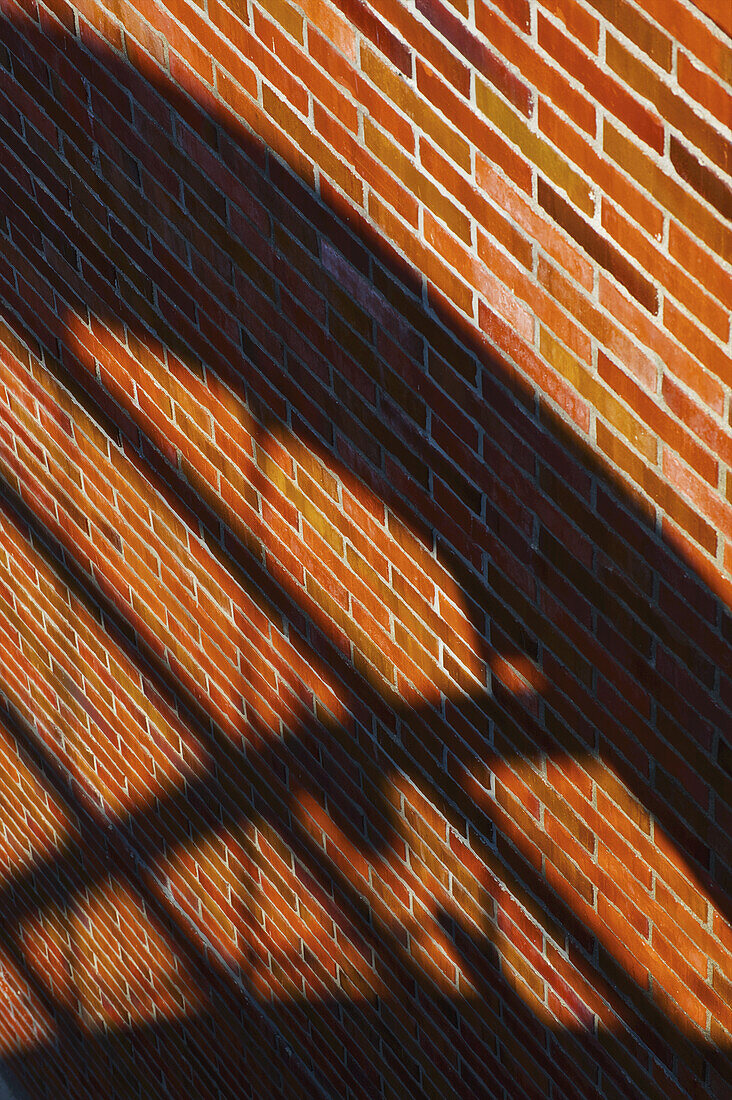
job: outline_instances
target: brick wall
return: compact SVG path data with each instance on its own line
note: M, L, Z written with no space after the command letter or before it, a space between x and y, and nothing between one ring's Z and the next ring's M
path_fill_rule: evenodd
M719 0L301 0L0 1L0 1055L33 1099L262 1098L721 1098L732 1075L732 617L731 241L729 4Z

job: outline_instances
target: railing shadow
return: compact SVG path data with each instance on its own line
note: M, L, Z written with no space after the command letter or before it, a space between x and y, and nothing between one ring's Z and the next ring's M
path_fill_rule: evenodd
M729 845L723 826L730 802L720 690L730 662L728 610L561 419L535 400L505 359L475 338L436 296L423 305L421 280L387 244L322 201L255 138L214 106L189 99L162 73L146 76L101 43L85 47L58 28L44 31L18 14L1 26L4 161L0 165L5 260L0 269L6 323L43 362L36 379L53 377L109 440L119 476L140 478L229 579L235 607L257 603L278 675L281 726L274 727L260 694L237 716L225 707L225 690L209 698L175 649L174 629L152 627L113 579L114 533L96 557L85 519L33 495L33 479L2 452L4 517L150 686L159 708L184 723L204 765L177 787L116 815L98 803L64 747L31 723L8 685L3 724L23 757L76 822L73 838L2 885L0 949L51 1021L53 1036L18 1053L10 1063L34 1096L311 1095L506 1096L668 1094L673 1081L693 1095L713 1091L729 1070L728 1056L703 1028L681 1027L661 986L636 982L609 927L566 873L548 877L538 823L515 796L477 787L506 762L593 762L617 777L688 866L721 916L729 922ZM454 652L442 645L435 693L418 677L388 680L363 630L356 640L329 592L297 581L307 548L287 526L289 482L276 500L267 497L282 450L341 481L367 517L383 502L395 532L432 558L455 622ZM364 962L340 969L337 993L314 958L285 959L302 983L264 996L247 952L228 957L170 888L164 865L173 852L249 822L289 852L290 869ZM22 927L36 915L73 909L110 883L129 889L155 936L170 946L190 995L179 1018L94 1027L58 996L23 950ZM403 905L391 921L358 863L369 860L394 890L423 888L405 856L405 804L393 796L403 782L446 822L445 847L463 868L447 892L428 863L419 910L447 945L451 987L420 954ZM210 396L210 421L228 414L247 445L204 454L194 418L167 427L135 372L145 354L165 362L171 384ZM560 991L565 1017L511 976L507 921L543 984L542 967ZM278 957L262 928L252 929L243 877L236 943ZM316 700L312 682L343 703L342 713ZM553 963L530 938L537 929L553 949ZM243 644L249 609L232 633ZM125 339L103 346L109 327ZM459 884L464 901L447 911Z

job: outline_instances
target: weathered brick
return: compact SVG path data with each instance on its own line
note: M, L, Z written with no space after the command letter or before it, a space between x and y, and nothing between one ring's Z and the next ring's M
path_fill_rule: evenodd
M571 85L562 74L550 65L520 36L496 16L486 4L479 2L476 11L476 25L482 32L510 62L519 68L527 80L531 81L538 91L547 96L571 118L588 133L594 137L596 118L594 105Z
M589 188L585 183L556 152L553 148L532 132L521 119L517 116L489 89L488 85L479 80L477 85L476 100L479 109L519 148L526 157L567 193L571 200L590 216L594 210L594 202Z
M625 86L610 79L591 58L586 57L582 50L553 26L540 12L538 18L538 42L572 77L579 81L591 97L617 118L646 144L659 153L663 150L663 128L661 123L627 91Z
M539 203L556 223L560 225L586 252L628 289L633 296L652 313L656 313L658 306L658 296L656 290L614 246L600 235L586 222L572 210L571 206L558 195L543 180L539 179L537 193Z
M730 759L722 736L730 721L732 517L727 166L724 17L712 0L547 0L421 0L415 9L393 0L262 0L253 5L167 0L162 6L4 0L0 41L0 647L3 667L0 724L0 1047L33 1098L153 1095L342 1097L466 1095L695 1098L702 1087L722 1096L729 1020Z

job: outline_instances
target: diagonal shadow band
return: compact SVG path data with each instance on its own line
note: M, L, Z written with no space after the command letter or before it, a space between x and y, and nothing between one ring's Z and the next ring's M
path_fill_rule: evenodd
M221 538L221 519L208 506L204 506L204 500L211 492L199 482L191 487L180 475L176 476L165 462L152 441L130 418L129 413L122 410L117 402L110 403L110 398L77 362L76 366L78 386L76 394L83 399L83 388L93 390L96 396L95 415L99 415L100 409L107 409L112 413L114 437L121 441L123 437L131 447L137 449L143 456L148 476L152 476L154 482L166 492L170 489L177 498L189 502L193 511L193 520L187 519L194 527L200 522L216 544ZM532 632L522 626L513 609L502 606L497 591L488 592L485 585L476 590L474 580L455 556L450 554L448 549L448 560L465 591L476 591L475 607L488 602L491 616L500 623L501 628L520 645L534 644L531 637ZM211 344L199 342L200 346L194 349L211 358L217 372L222 373L235 390L244 384L245 377L262 387L267 384L260 371L240 356L236 359L237 366L233 370L230 363L226 363ZM183 354L186 346L174 328L158 315L154 316L148 314L148 321L153 324L156 336ZM663 815L663 800L658 798L650 783L644 782L642 786L644 800L653 812ZM638 784L639 776L615 753L625 781L632 786ZM223 541L241 559L241 532L232 538L230 531L224 535ZM674 834L690 854L694 851L696 843L690 831ZM550 431L565 442L569 442L564 426L558 421L549 419ZM600 478L602 473L600 464L582 455L582 464L591 471L593 477ZM594 531L588 524L588 516L580 514L579 522L599 542L600 534L596 524ZM607 742L614 738L619 746L622 742L622 731L620 724L615 722ZM66 368L62 375L65 386L69 381L69 368L73 367L74 361L67 351L65 360ZM658 619L654 624L660 636L668 638L669 624ZM595 600L599 602L589 578L583 576L580 583L587 586L587 590ZM270 585L270 580L260 568L256 578L256 583ZM532 621L524 602L515 605L527 620ZM188 336L188 327L183 327L180 315L177 311L171 314ZM304 206L305 196L298 193L298 206ZM721 740L717 740L712 751L721 751ZM504 368L496 362L490 370L495 372ZM288 615L297 615L290 602L287 611ZM653 553L653 544L649 543L643 548L649 553ZM361 466L358 473L368 477L368 470ZM660 754L663 741L656 739L656 745ZM270 608L282 595L281 591L270 603ZM283 183L283 192L295 185ZM50 341L54 345L57 338L49 333ZM541 436L541 425L532 425ZM708 711L713 722L715 717L713 708ZM614 747L609 743L606 750L612 753ZM689 751L693 750L690 742L684 746ZM98 308L104 308L104 300L98 303ZM476 622L477 628L484 629L482 623ZM682 721L688 720L682 711ZM605 746L601 744L600 751L606 751ZM240 368L244 370L244 375L238 374ZM537 438L537 451L541 447ZM502 408L505 416L505 399ZM515 590L511 597L516 601ZM274 197L271 201L274 210ZM377 478L376 484L382 487ZM721 714L718 721L723 722ZM705 677L709 670L704 670ZM704 870L709 871L709 865Z
M73 357L64 342L66 335L62 322L55 320L56 330L44 330L43 319L34 317L35 334L52 354L46 357L46 365L54 365L64 389L73 389L80 402L89 407L89 389L94 390L93 415L109 432L110 436L141 457L147 478L160 489L189 504L188 523L191 529L203 529L212 545L224 545L243 566L239 582L248 592L257 589L269 593L268 607L275 622L285 618L292 624L303 623L302 642L315 652L326 655L326 661L344 683L353 682L353 674L313 619L309 619L282 588L275 584L257 556L256 545L249 547L222 524L222 518L206 498L210 495L204 484L189 484L166 464L151 439L134 420L134 415L111 399L102 386L94 382L77 362L77 387L72 387ZM248 379L249 390L258 388L263 392L269 383L246 357L237 356L234 367L208 342L191 333L180 312L169 308L164 312L139 312L140 300L127 288L120 298L117 293L97 295L96 306L78 294L88 289L81 281L76 291L67 286L58 292L68 308L77 308L84 314L95 307L101 316L118 316L124 325L136 327L138 332L151 331L159 342L166 344L178 354L185 354L189 336L194 350L206 363L206 370L221 374L236 392L243 388L242 376ZM556 735L529 723L525 714L510 697L497 701L478 697L461 700L470 724L475 725L480 715L491 722L496 717L503 739L489 745L493 750L531 754L548 751L572 753L587 746L564 727L559 742ZM211 756L210 774L201 781L199 806L223 805L220 773L237 765L230 746L213 725L205 711L195 705L177 677L153 654L144 658L144 671L169 701L188 695L186 718L201 737ZM602 756L612 761L625 781L658 816L664 825L691 853L699 847L686 825L665 808L663 800L647 781L642 781L611 741L618 724L614 724L605 744L594 745ZM447 808L448 816L458 807L460 814L467 813L477 832L489 837L494 835L491 822L479 819L477 806L465 806L467 800L457 781L448 779L436 754L424 775L422 758L416 768L422 772L422 780L434 801ZM304 835L293 834L286 790L277 803L276 785L269 788L272 799L261 800L256 812L272 818L280 830L290 830L293 846L304 865L316 872L323 862L322 854L314 851ZM112 625L111 635L139 662L141 650L138 639L131 633L122 610L109 601L104 602L98 591L89 589L88 580L78 573L87 603L97 617L100 607L105 625ZM316 759L308 749L308 744L333 734L321 729L296 729L286 749L280 746L273 750L272 769L267 764L267 753L256 757L256 767L261 774L280 774L283 759L289 767L290 756L277 757L278 753L292 753L295 740L294 765ZM302 192L296 190L297 184L269 157L267 172L279 185L268 199L271 217L277 218L277 206L289 192L290 202L315 212L322 221L323 210ZM518 414L524 429L553 435L595 479L605 479L600 466L580 455L561 423L553 422L543 412L541 425L520 410ZM488 593L485 585L479 589L476 605L489 607L489 618L513 616L516 636L526 645L527 631L519 624L524 607L514 592L501 613L501 602L495 592ZM377 746L384 770L415 772L415 762L394 736ZM406 712L399 719L407 726L414 725L425 744L444 741L444 735L429 728L438 720L437 714L422 715ZM466 592L476 592L475 579L465 567L458 550L462 543L455 535L455 550L446 552L450 567ZM670 1035L669 1044L679 1043L687 1050L677 1033L670 1031L655 1005L641 997L639 1015L648 1014L651 1030ZM39 522L16 496L12 503L17 514L22 515L27 527L36 531L36 542L48 548L50 539ZM339 893L343 895L343 904L361 914L361 924L369 931L369 917L363 915L363 904L345 881L338 884ZM562 914L557 923L573 930L578 942L586 944L587 940L572 913L562 909L559 899L552 895L552 907ZM55 565L74 568L72 547L58 543L52 555ZM716 904L721 908L729 904L723 876L718 882L706 879ZM541 897L546 891L528 866L520 877L530 883L529 891ZM119 68L117 61L107 62L119 87L132 76ZM671 555L659 544L649 544L657 558L653 566L661 570L664 553L671 566ZM34 242L24 235L25 225L14 226L12 240L23 240L31 254ZM719 798L726 800L726 779L720 772L713 779ZM384 476L375 477L362 465L358 465L358 472L372 478L377 488L383 490ZM602 605L589 579L580 582L598 607ZM638 1000L638 993L620 977L621 985L630 1002ZM362 846L378 848L385 841L359 837ZM296 387L295 407L306 408L301 385ZM389 836L390 824L387 818L386 827L372 824L377 836ZM441 518L444 544L450 545L452 531ZM359 695L369 697L369 688L360 678L356 690ZM17 288L4 284L4 289L19 306ZM403 488L393 495L400 508L405 508ZM374 712L384 711L384 702L372 696ZM332 868L325 868L321 879L325 885L333 876ZM38 221L45 229L49 225L47 212L43 212ZM530 904L525 887L511 884ZM713 862L705 868L716 873L723 868ZM464 938L466 955L470 953L470 936ZM292 211L279 213L280 220L290 219ZM307 436L308 430L302 416L300 431ZM502 368L495 362L488 372L494 374ZM145 821L138 821L138 828L145 836ZM336 228L337 239L342 243L344 231ZM58 351L64 363L54 362L54 353ZM637 1031L643 1028L636 1016L633 1023ZM552 697L549 693L545 704L551 708ZM189 112L190 105L175 101ZM377 808L373 816L386 816ZM548 627L544 626L544 636L548 637ZM417 308L411 300L409 310ZM30 168L38 167L29 159Z
M3 896L3 912L8 915L0 934L0 946L30 983L33 993L54 1013L62 1049L81 1056L88 1045L108 1047L111 1058L115 1048L136 1043L135 1032L95 1037L80 1027L74 1016L53 1003L44 984L24 962L12 936L13 924L27 912L77 897L101 878L126 877L140 894L150 915L169 934L181 956L190 963L204 989L224 985L228 994L247 994L246 985L221 963L195 933L188 932L169 900L155 888L161 885L145 871L154 852L142 855L133 846L137 836L121 825L112 829L80 802L63 768L59 767L18 715L4 707L3 720L10 729L19 748L53 790L70 806L81 827L74 851L60 851L48 866L31 867L27 883L13 882ZM361 936L372 936L386 966L393 965L393 988L421 978L416 968L403 972L411 960L396 958L390 947L390 928L371 927L361 898L335 873L336 901L351 921L356 920ZM469 933L457 931L456 940L477 983L481 1012L496 1011L497 960L488 943L471 942ZM653 1030L660 1036L670 1032L658 1009L631 990L629 1000L636 1008L615 1003L620 1019L640 1033L648 1030L647 1042L654 1047ZM322 853L308 848L307 836L286 837L311 872L322 863ZM516 1027L531 1028L530 1015L520 998L505 988L501 997L511 999ZM626 994L631 987L609 957L601 968L616 979L616 993ZM676 1054L693 1067L696 1060L692 1049L679 1035L675 1042ZM271 1019L271 1012L265 1008L264 1017L275 1033L267 1041L287 1047ZM196 1024L195 1018L186 1025L170 1023L152 1030L163 1035ZM444 994L428 986L421 997L444 1003ZM442 1003L441 1013L460 1012L460 1004ZM556 916L570 926L574 918L569 910ZM358 1005L350 1005L349 1015L358 1022ZM510 885L520 897L524 887L516 881ZM32 1054L31 1062L43 1057L40 1050ZM526 864L526 880L531 878L532 868ZM496 1063L493 1067L499 1075L506 1071ZM216 799L215 785L206 797ZM93 854L104 852L101 862Z
M15 518L21 521L36 548L42 549L54 569L96 617L103 616L112 638L124 645L161 695L172 701L187 697L185 689L154 653L145 654L143 645L132 645L130 630L121 611L75 566L69 547L63 545L45 528L7 483L1 493ZM96 821L91 833L84 833L75 851L57 853L49 868L32 868L26 889L21 882L11 883L11 893L26 899L17 906L6 893L1 904L9 922L33 911L45 893L46 903L71 900L83 887L91 887L95 881L88 868L80 868L78 855L110 846L105 826ZM241 761L236 763L227 737L214 733L211 721L192 697L188 697L188 718L211 754L211 772L201 781L198 795L188 790L169 800L181 808L195 806L218 806L223 817L224 807L232 808L231 799L226 797L217 776L230 770L241 775ZM154 807L147 815L134 814L129 823L114 828L113 847L126 853L128 864L117 865L117 871L132 875L140 857L139 840L144 837L142 860L154 859L164 835L154 828L158 812ZM620 1006L620 1016L639 1033L648 1028L660 1036L669 1035L668 1025L655 1005L637 992L607 955L603 968L630 1004ZM348 914L358 919L361 934L370 935L369 918L365 916L363 902L343 880L336 885L338 901ZM510 880L510 889L531 908L533 900L526 892L526 882L538 897L546 897L546 889L536 881L532 867L524 861L521 875ZM323 858L304 834L290 836L294 851L312 873L323 866ZM576 918L555 895L550 898L558 929L573 930L580 943L584 940ZM260 801L258 813L273 818L283 836L288 837L286 801ZM183 933L176 929L175 944L188 956L195 955L200 966L202 950ZM165 919L169 928L171 914L146 891L145 899L159 919ZM693 1066L696 1057L681 1036L675 1036L673 1045ZM259 777L270 772L260 753L254 766ZM41 881L55 884L50 893L34 885L37 874ZM58 773L52 784L58 791L70 790L66 779L60 785ZM472 948L468 957L485 956L485 948ZM325 890L333 869L326 867L322 876ZM44 775L49 778L48 757L42 765ZM375 941L383 954L385 938ZM32 743L26 735L22 742L27 750ZM484 836L493 831L482 822ZM100 866L99 873L106 874L108 869ZM171 805L173 821L178 817ZM275 813L279 804L281 817Z
M45 865L31 864L25 882L15 876L0 895L0 905L9 926L20 922L42 904L65 904L97 880L83 858L85 852L104 851L115 854L115 869L136 878L139 867L153 865L171 838L161 828L161 807L155 804L118 822L93 814L75 793L63 767L16 716L12 733L22 750L52 789L63 797L77 819L88 823L70 850L59 849ZM253 818L270 818L310 871L325 870L323 857L306 834L295 832L286 801L287 793L276 780L282 770L260 749L253 761L234 748L192 697L188 697L188 720L209 754L205 776L176 794L166 796L162 808L174 823L180 820L180 812L198 807L200 831L236 821L244 806L234 801L222 776L232 779L241 799L247 789L253 791L252 777L270 776L271 785L267 798L252 798L248 807ZM108 625L110 637L122 643L160 695L174 703L187 695L185 688L144 644L134 649L121 611L77 569L68 553L7 484L0 486L0 498L7 507L6 516L21 523L32 544L43 551L51 567L96 618L101 614ZM547 895L529 862L522 861L520 876L502 869L512 891L532 909L531 886L536 897L546 901ZM589 950L590 942L582 933L581 924L556 894L549 901L556 917L552 932L559 939L568 930ZM607 958L606 967L629 1002L642 1006L641 1014L649 1023L653 1017L661 1035L666 1029L656 1008L633 994L633 988ZM369 936L369 917L362 900L345 880L339 881L337 890L348 913L359 920L361 935ZM489 819L479 817L475 807L473 817L486 837L495 831ZM404 760L395 750L391 768L404 766ZM97 865L97 875L108 875L109 867L103 862ZM285 754L279 741L270 751L274 757ZM43 903L34 882L38 878L43 884ZM321 885L328 891L329 875L324 872ZM152 904L154 895L146 891L144 898ZM214 806L218 814L204 816ZM630 1018L640 1021L630 1008ZM158 904L156 915L164 913Z

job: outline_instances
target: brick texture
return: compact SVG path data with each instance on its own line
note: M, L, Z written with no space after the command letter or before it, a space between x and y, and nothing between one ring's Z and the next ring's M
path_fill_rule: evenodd
M732 1079L732 351L730 5L710 0L132 0L0 0L0 1056L33 1100L238 1100L242 1098L723 1100Z

